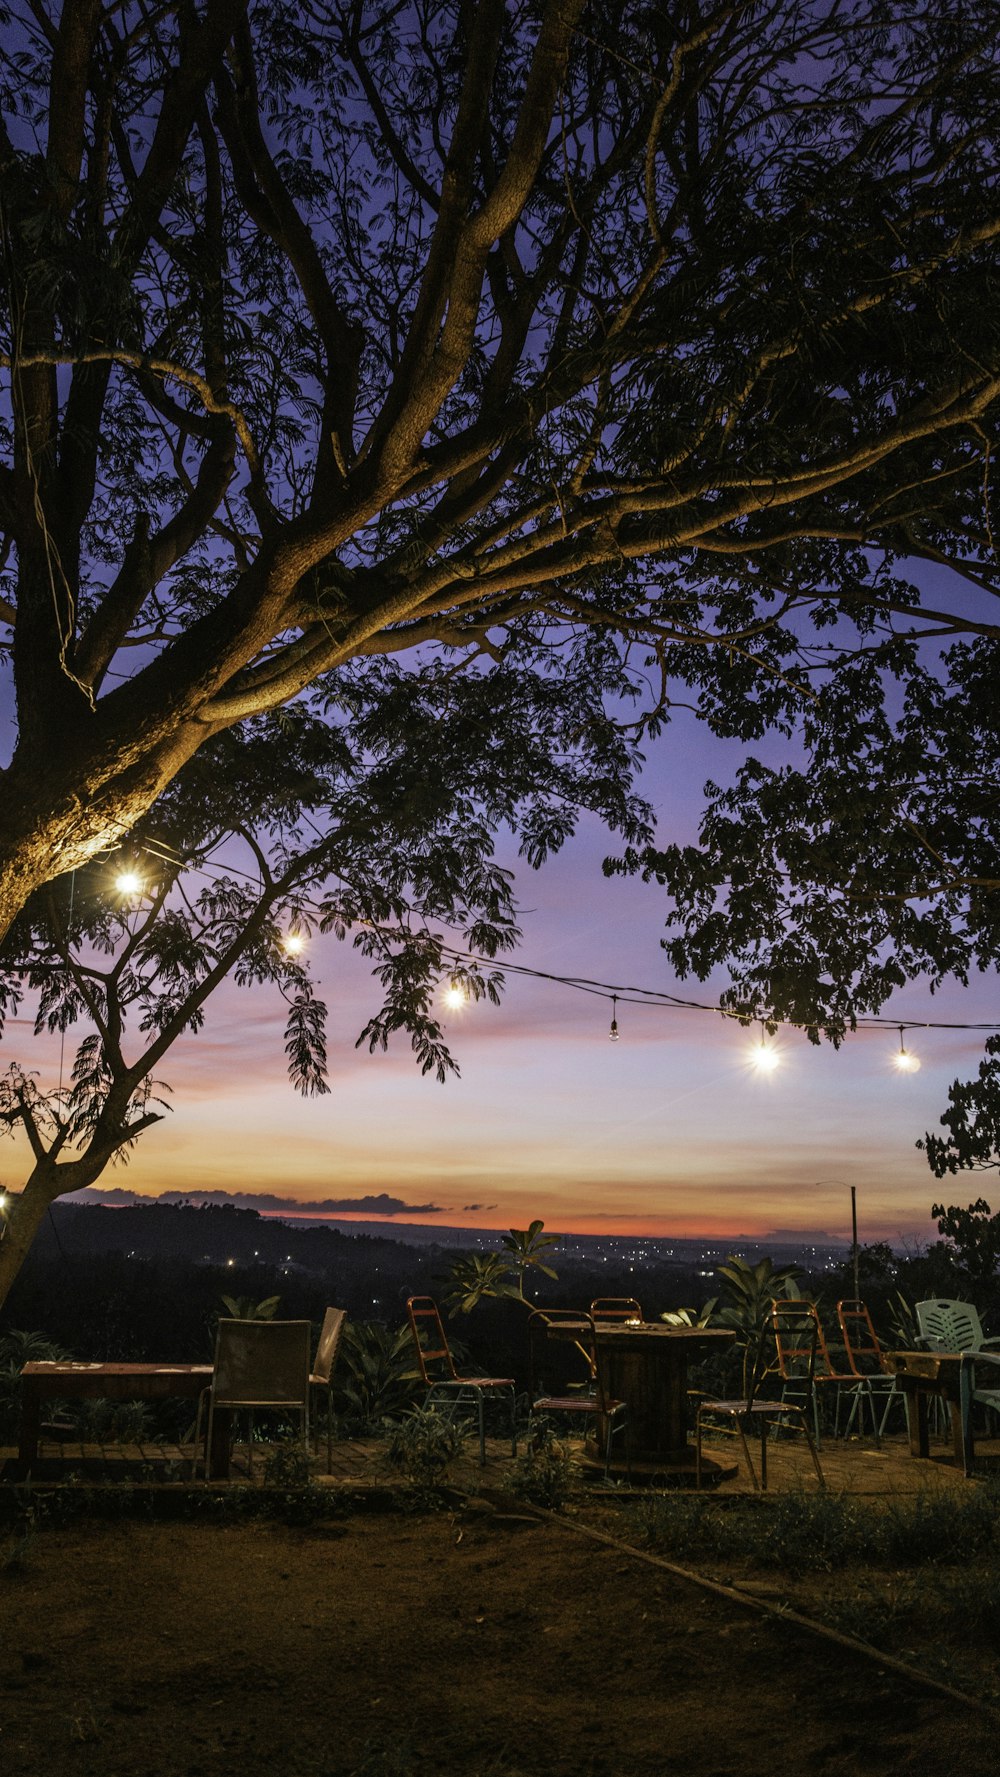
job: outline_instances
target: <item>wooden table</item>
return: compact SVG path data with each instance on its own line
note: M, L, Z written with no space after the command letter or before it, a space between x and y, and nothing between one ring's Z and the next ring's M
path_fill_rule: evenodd
M971 1473L972 1454L971 1411L964 1397L969 1391L963 1376L963 1354L904 1350L882 1352L882 1365L906 1396L910 1450L913 1455L924 1458L929 1457L928 1404L931 1398L942 1398L948 1404L955 1460L966 1474Z
M688 1440L687 1366L689 1359L727 1348L735 1341L736 1333L729 1329L662 1325L658 1322L596 1322L596 1330L605 1388L610 1397L626 1401L628 1407L631 1468L640 1475L671 1474L682 1478L695 1472L695 1452ZM717 1478L736 1469L704 1458L702 1467ZM573 1336L565 1322L556 1336ZM579 1332L590 1331L582 1321ZM612 1466L624 1469L623 1461Z
M159 1400L169 1398L196 1399L212 1379L212 1365L175 1365L112 1363L30 1362L21 1371L21 1411L19 1462L29 1468L37 1459L42 1400L65 1398L103 1398L117 1400ZM209 1474L229 1476L231 1413L214 1415L213 1442L209 1465Z

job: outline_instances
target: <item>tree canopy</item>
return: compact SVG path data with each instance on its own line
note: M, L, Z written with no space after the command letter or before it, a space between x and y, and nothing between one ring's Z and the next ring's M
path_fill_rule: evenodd
M973 587L995 587L989 460L1000 385L996 256L998 96L994 0L932 0L916 12L903 0L525 0L406 0L390 7L361 0L187 0L180 6L6 0L0 93L1 585L17 736L0 784L0 930L36 890L127 836L186 762L226 731L304 697L327 718L350 714L358 676L380 659L415 677L442 671L586 685L620 717L622 695L643 696L638 729L656 729L679 694L721 731L750 735L807 709L819 666L961 618L922 609L906 562L946 560ZM502 776L511 763L502 733L476 736Z

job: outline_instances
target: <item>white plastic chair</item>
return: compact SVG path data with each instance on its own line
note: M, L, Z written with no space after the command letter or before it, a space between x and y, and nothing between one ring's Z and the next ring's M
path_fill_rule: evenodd
M1000 1337L984 1338L978 1311L972 1303L950 1299L928 1299L914 1304L920 1334L930 1349L945 1352L959 1352L976 1351L1000 1344Z
M990 1347L1000 1346L1000 1337L984 1338L978 1311L972 1303L951 1299L928 1299L914 1304L920 1334L930 1350L944 1353L987 1354ZM973 1365L970 1384L965 1387L969 1398L965 1411L967 1436L971 1422L968 1418L973 1402L977 1402L1000 1417L1000 1389L976 1388ZM997 1362L994 1355L988 1361Z

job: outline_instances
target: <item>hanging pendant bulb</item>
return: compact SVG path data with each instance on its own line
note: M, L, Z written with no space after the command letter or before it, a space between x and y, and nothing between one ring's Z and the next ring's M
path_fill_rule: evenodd
M900 1025L900 1049L892 1056L893 1064L900 1073L910 1073L919 1071L921 1064L919 1058L914 1054L906 1049L904 1043L904 1027Z
M751 1051L750 1058L751 1064L758 1073L768 1074L773 1072L780 1066L781 1056L777 1048L767 1041L763 1020L761 1022L761 1033L759 1043L755 1044Z
M609 1040L613 1042L619 1041L619 1030L616 1015L617 995L612 995L612 1018L609 1033Z

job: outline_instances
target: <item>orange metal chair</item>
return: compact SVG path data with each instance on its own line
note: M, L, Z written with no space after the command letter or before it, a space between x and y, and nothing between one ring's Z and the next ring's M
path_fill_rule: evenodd
M838 1300L836 1311L846 1354L851 1371L860 1378L868 1378L871 1400L884 1399L885 1404L876 1437L881 1438L893 1404L900 1401L906 1414L908 1401L905 1392L899 1388L896 1377L885 1372L882 1367L882 1348L866 1303L860 1298Z
M859 1409L866 1400L871 1414L873 1431L877 1444L879 1435L870 1379L853 1371L838 1372L833 1364L816 1304L808 1299L774 1299L771 1314L778 1368L782 1381L782 1400L788 1400L801 1394L812 1410L816 1440L820 1439L818 1401L823 1392L834 1391L834 1436L839 1435L840 1401L844 1390L853 1397L844 1436L849 1434ZM806 1370L808 1374L808 1388L802 1382Z
M735 1426L755 1491L767 1491L767 1437L772 1426L796 1420L804 1433L820 1486L826 1486L809 1420L812 1405L811 1388L818 1344L817 1323L810 1320L799 1336L802 1342L795 1349L805 1359L806 1367L796 1379L804 1383L806 1397L802 1404L784 1399L762 1399L758 1393L769 1375L783 1375L779 1366L766 1365L764 1355L769 1329L761 1329L756 1356L745 1397L738 1399L702 1399L698 1404L695 1417L696 1489L701 1487L703 1420L706 1415L730 1421ZM746 1427L754 1423L758 1429L761 1473L758 1481L746 1436ZM777 1333L772 1323L769 1336L777 1343Z
M578 1416L594 1419L597 1436L604 1446L604 1477L609 1478L613 1439L620 1434L625 1436L626 1465L630 1476L627 1409L626 1403L610 1396L604 1383L603 1368L593 1315L578 1310L536 1309L529 1316L528 1326L530 1379L529 1390L529 1419L552 1416ZM572 1351L581 1359L588 1375L578 1386L566 1380L567 1358L573 1367Z
M643 1321L643 1315L640 1303L633 1297L626 1298L612 1297L600 1297L590 1303L590 1315L595 1322L606 1321Z
M452 1413L461 1405L474 1405L477 1409L481 1467L486 1461L485 1428L485 1400L507 1397L509 1401L512 1456L516 1456L515 1380L511 1378L460 1376L456 1368L436 1302L430 1296L413 1296L407 1300L407 1314L416 1349L421 1377L428 1391L424 1401L430 1406L438 1399L450 1405Z

